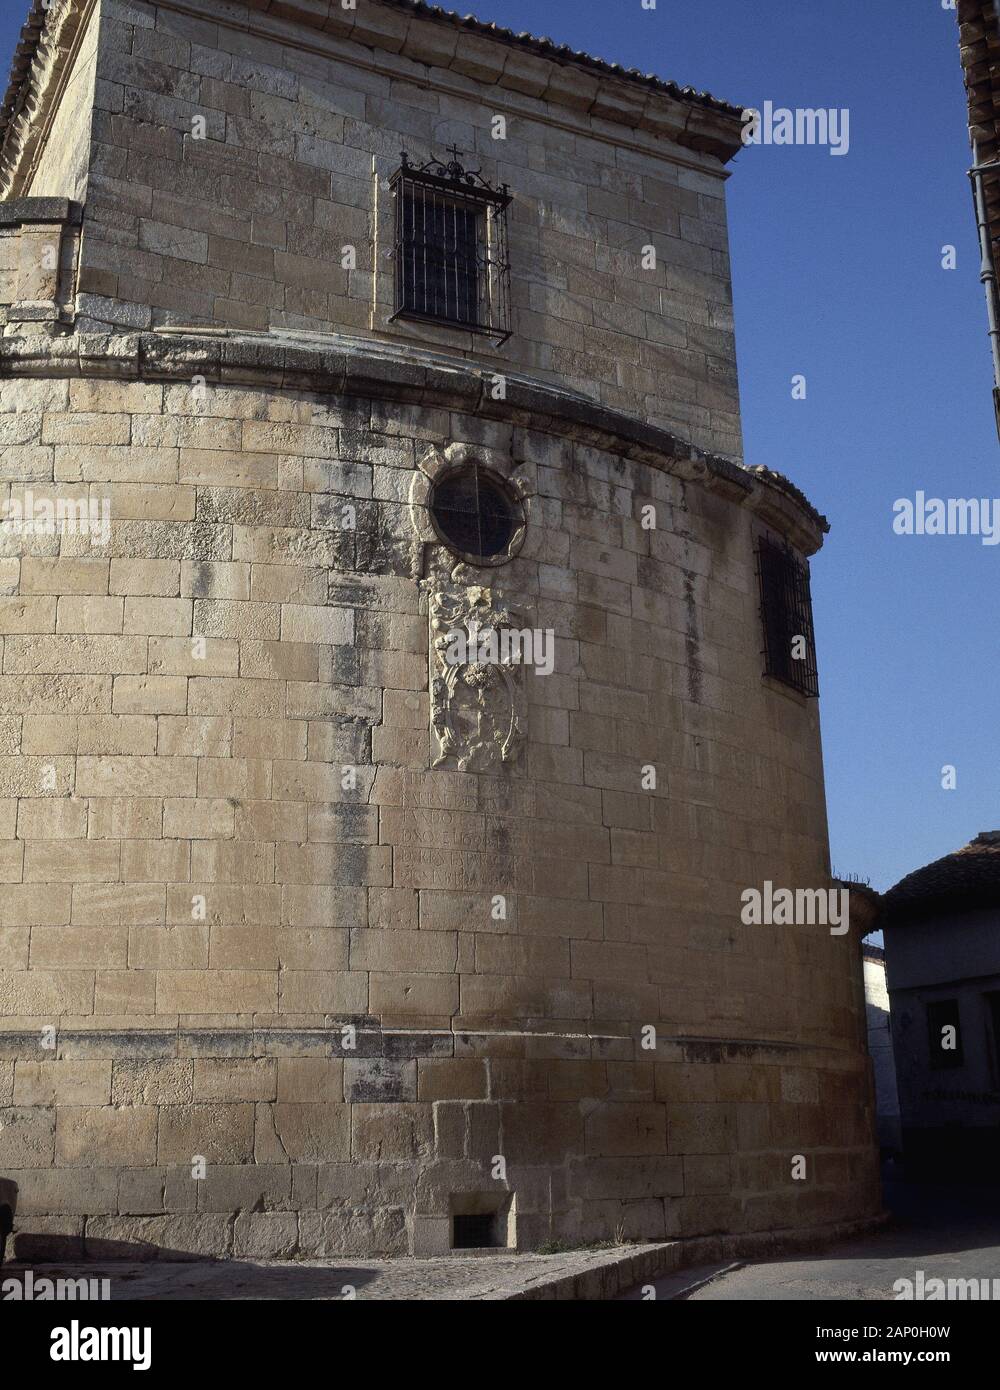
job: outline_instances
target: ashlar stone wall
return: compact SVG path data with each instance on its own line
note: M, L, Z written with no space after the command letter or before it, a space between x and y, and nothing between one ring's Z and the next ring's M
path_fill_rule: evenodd
M724 1234L732 1248L763 1233L839 1230L878 1209L857 931L743 923L742 894L765 883L819 890L830 885L817 704L764 676L755 547L767 535L805 558L820 548L824 520L777 474L741 468L722 181L739 143L739 110L398 4L325 0L56 0L0 149L0 504L0 1172L19 1183L17 1254L266 1256L426 1253L450 1249L479 1217L495 1245ZM504 345L451 328L390 324L387 183L404 148L417 164L451 146L511 192L512 335ZM430 509L435 483L455 464L479 464L513 500L522 520L495 564L474 564L444 544ZM441 663L449 626L488 613L551 640L552 668ZM41 276L31 248L48 239L58 254Z
M102 0L79 306L82 327L212 323L253 330L370 331L382 339L435 345L503 367L537 373L726 454L741 453L724 195L725 162L739 147L739 122L641 88L541 59L507 44L462 34L451 25L367 0L351 11L327 4L321 30L314 6L283 5L279 14L213 0ZM510 184L513 336L502 349L466 332L391 322L392 226L387 183L404 149L417 164L452 147L492 182ZM356 251L356 269L342 266L345 245Z
M110 507L110 534L6 535L2 580L0 998L0 1169L21 1184L21 1252L384 1253L449 1248L454 1214L503 1206L505 1242L740 1232L848 1221L874 1209L869 1106L854 944L818 928L742 926L740 892L766 877L795 886L829 882L816 704L762 682L753 539L762 524L811 534L797 502L748 473L739 488L688 450L655 463L648 446L610 436L607 416L553 427L561 397L530 397L479 409L480 382L424 371L423 400L370 357L153 336L118 340L114 380L99 341L44 350L6 339L21 376L0 386L6 498L75 498ZM552 674L525 673L525 738L516 758L491 773L436 769L428 680L429 607L434 591L468 592L487 581L556 640ZM476 571L426 539L412 480L446 441L518 474L530 507L524 550L500 571ZM315 389L363 370L371 395ZM794 1153L808 1155L809 1181L792 1180Z

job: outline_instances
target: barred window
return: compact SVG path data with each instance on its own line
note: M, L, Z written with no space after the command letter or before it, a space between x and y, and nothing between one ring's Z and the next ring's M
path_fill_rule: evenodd
M511 200L506 184L494 189L477 171L467 171L458 160L459 151L451 146L449 163L432 160L420 167L409 164L407 153L401 153L401 166L389 183L395 202L395 303L393 317L449 324L494 337L499 345L510 336L510 267L507 246L507 209Z
M819 691L808 565L788 546L761 537L756 550L764 644L765 673L809 697L818 697Z

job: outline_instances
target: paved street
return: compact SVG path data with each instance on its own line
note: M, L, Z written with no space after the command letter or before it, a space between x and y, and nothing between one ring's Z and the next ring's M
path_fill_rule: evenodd
M915 1279L917 1270L924 1270L925 1278L1000 1279L1000 1189L936 1189L889 1181L886 1185L885 1200L894 1217L887 1227L871 1235L837 1244L817 1254L749 1263L724 1273L722 1266L690 1269L656 1282L658 1299L684 1297L700 1301L827 1300L893 1300L893 1283L899 1278ZM684 1292L703 1279L711 1280L691 1293ZM639 1290L627 1298L640 1299Z

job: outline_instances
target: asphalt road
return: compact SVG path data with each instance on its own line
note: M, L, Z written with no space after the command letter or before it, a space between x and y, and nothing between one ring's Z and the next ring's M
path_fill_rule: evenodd
M755 1262L728 1271L722 1266L686 1270L656 1283L656 1299L688 1299L692 1301L849 1300L895 1300L894 1282L902 1277L915 1282L917 1271L923 1269L925 1278L1000 1279L1000 1188L938 1188L887 1181L883 1198L893 1217L889 1225L873 1234L834 1245L812 1254ZM638 1289L627 1296L631 1301L643 1297Z

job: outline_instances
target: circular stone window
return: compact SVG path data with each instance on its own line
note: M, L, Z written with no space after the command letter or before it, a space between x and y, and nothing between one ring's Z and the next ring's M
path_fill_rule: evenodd
M478 465L474 464L451 471L434 484L429 503L430 514L436 531L443 542L472 564L499 564L511 558L523 535L524 515L521 502L502 479Z

